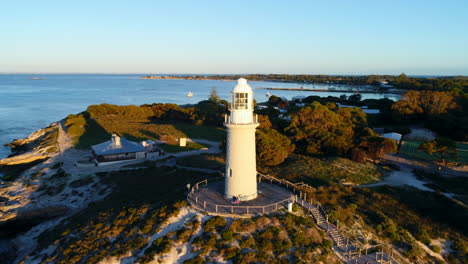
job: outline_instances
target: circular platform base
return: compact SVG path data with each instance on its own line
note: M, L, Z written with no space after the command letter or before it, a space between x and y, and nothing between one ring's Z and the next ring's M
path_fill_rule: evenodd
M220 181L206 184L200 185L198 189L193 191L188 197L189 202L196 208L210 214L225 215L229 214L242 215L267 214L286 207L288 203L292 202L294 199L294 195L286 189L276 185L262 182L258 184L258 195L255 199L247 201L240 201L239 204L232 204L232 201L224 196L224 181Z

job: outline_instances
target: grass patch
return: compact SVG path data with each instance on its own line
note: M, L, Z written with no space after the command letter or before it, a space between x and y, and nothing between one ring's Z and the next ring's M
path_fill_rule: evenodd
M170 153L174 153L187 151L198 150L203 148L207 148L207 147L201 144L194 142L187 142L186 147L180 147L179 145L173 144L165 144L157 145L166 152Z
M468 179L465 177L443 177L437 174L429 173L424 171L418 170L413 171L417 178L424 181L428 183L433 190L444 192L451 193L463 195L468 195Z
M319 186L330 183L335 183L350 182L356 184L366 184L378 181L381 177L381 173L374 164L365 164L357 163L345 158L324 158L320 159L307 156L297 155L292 154L285 162L280 165L270 168L268 173L280 178L284 178L292 182L305 182L314 186Z
M205 139L215 141L221 141L225 139L226 137L226 131L225 129L221 127L209 126L206 125L198 126L186 123L182 123L180 122L174 124L175 128L181 131L186 134L189 138L200 139Z
M87 149L96 144L109 140L112 133L116 133L132 141L157 140L166 137L170 137L174 139L184 137L205 139L219 141L225 137L225 132L222 128L210 126L198 126L187 123L180 122L176 123L158 122L148 118L137 117L139 119L116 115L96 116L93 118L86 118L86 114L82 114L76 115L70 115L66 120L67 131L76 147L82 149ZM188 143L189 148L197 149L203 146L196 143L192 144ZM176 152L181 151L174 147L168 147L168 152Z
M419 146L425 141L411 140L406 140L402 142L400 149L399 154L405 157L412 159L416 159L430 161L440 161L440 159L437 155L433 156L421 151L418 151ZM445 159L449 162L457 162L463 164L468 164L468 144L458 142L456 143L457 155L456 157L449 156Z
M183 166L201 168L203 168L215 170L223 170L225 167L225 159L223 155L206 154L202 154L200 155L190 156L179 158L177 160L177 164Z
M80 114L78 115L71 115L66 118L65 124L67 128L67 132L76 148L83 149L89 149L93 145L101 143L110 139L111 134L108 132L93 119L85 118L85 114Z

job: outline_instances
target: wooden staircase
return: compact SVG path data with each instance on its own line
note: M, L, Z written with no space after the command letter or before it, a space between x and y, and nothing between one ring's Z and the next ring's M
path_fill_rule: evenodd
M322 213L317 206L313 206L310 208L310 212L313 216L316 221L317 225L319 225L326 222L326 220Z
M344 246L346 241L345 240L341 234L340 234L336 228L332 229L329 229L328 233L329 233L332 238L337 246L339 247Z

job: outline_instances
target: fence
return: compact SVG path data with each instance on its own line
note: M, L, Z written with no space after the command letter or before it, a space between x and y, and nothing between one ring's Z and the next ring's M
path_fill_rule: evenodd
M276 211L281 208L285 208L288 204L296 201L292 198L285 199L278 202L266 205L258 206L252 206L230 205L224 205L212 203L200 198L193 193L201 187L205 187L209 184L207 179L197 183L192 187L188 196L188 200L193 206L203 210L207 212L219 214L244 214L248 215L255 214L263 214L272 212Z
M361 261L367 261L370 263L378 263L395 264L399 263L395 258L391 246L385 253L384 245L380 244L369 247L365 247L358 242L358 239L345 238L340 231L338 221L335 226L329 222L328 216L321 203L307 196L307 192L314 192L316 189L302 182L297 183L293 183L284 179L279 179L273 176L261 174L259 172L259 183L263 180L269 181L271 184L275 183L284 186L288 189L292 189L296 195L295 202L313 216L318 226L328 233L335 243L337 247L336 252L340 254L343 259L346 263L364 263Z
M302 182L297 183L293 183L284 179L279 179L275 177L258 173L258 182L268 181L272 184L277 184L286 188L294 193L296 197L283 200L272 204L261 206L246 206L222 205L211 203L197 197L193 192L208 185L208 180L204 180L197 183L191 188L188 196L188 200L193 206L205 211L218 214L263 214L273 212L280 208L285 207L288 203L295 202L303 208L315 218L318 227L326 231L336 244L335 252L343 259L345 263L361 263L366 260L370 263L377 263L398 264L393 254L393 249L391 248L385 252L384 245L380 244L369 247L365 247L359 243L357 239L344 238L340 232L338 222L334 225L329 222L328 216L320 202L314 200L307 196L307 192L314 192L314 188Z

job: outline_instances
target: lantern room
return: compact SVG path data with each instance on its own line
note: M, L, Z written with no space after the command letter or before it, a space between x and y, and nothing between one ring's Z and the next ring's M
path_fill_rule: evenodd
M237 84L233 90L231 94L231 99L230 110L231 114L229 118L229 123L238 124L250 124L254 122L253 115L253 94L252 89L245 78L239 78Z

